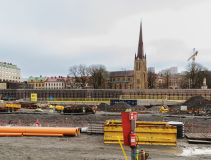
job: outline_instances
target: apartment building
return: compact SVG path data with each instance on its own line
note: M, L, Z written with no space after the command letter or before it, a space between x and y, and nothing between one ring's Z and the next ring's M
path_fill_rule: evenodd
M21 82L21 69L16 66L18 65L13 65L12 63L0 62L0 81L4 81L17 82Z

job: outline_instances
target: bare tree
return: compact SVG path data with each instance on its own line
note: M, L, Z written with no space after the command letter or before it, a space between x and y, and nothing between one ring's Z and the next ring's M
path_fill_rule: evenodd
M187 70L186 78L189 80L189 84L190 88L194 89L201 88L201 87L203 84L203 79L204 77L208 77L209 73L208 75L208 71L207 68L203 67L201 64L197 63L193 65L191 62L187 67L186 71Z
M75 83L76 88L80 88L84 89L85 88L88 81L88 71L86 65L85 65L79 64L81 65L75 65L69 68L69 75L74 77L75 79L74 83Z
M163 82L163 88L167 88L168 90L168 88L170 84L169 85L170 79L170 72L168 68L167 71L166 69L162 76L164 84Z
M90 76L89 82L91 83L89 84L92 84L95 90L96 89L105 88L105 83L108 78L109 78L108 73L106 70L105 66L103 65L92 65L88 67L88 71Z
M156 84L157 74L153 72L150 70L149 70L147 74L148 84L148 88L151 89L155 88L156 86Z

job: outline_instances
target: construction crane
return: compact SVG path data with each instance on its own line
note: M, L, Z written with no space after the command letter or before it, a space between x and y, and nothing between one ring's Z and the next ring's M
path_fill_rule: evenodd
M187 60L190 61L188 60L192 59L192 66L195 67L195 56L197 56L198 52L199 51L195 51L195 48L193 48L191 57Z
M188 60L188 62L191 58L192 60L192 71L194 75L195 73L195 56L197 56L198 52L197 50L196 52L194 47L192 51L191 50L192 54ZM195 80L193 79L189 79L189 88L190 90L190 86L193 86L191 85L195 83Z

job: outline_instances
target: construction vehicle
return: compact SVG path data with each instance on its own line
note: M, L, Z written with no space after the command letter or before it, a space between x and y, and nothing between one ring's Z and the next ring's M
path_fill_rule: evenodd
M159 111L159 113L166 113L170 110L166 109L163 105Z
M64 110L64 106L58 105L55 106L55 112L56 110L59 114L60 113ZM49 107L50 109L50 106Z
M82 114L86 114L90 113L95 114L95 110L96 110L94 105L90 105L92 106L83 104L81 105L65 105L63 111L63 113L77 113L75 114L79 113Z
M0 102L0 112L13 112L18 110L21 109L21 104L15 103L4 103L4 102L2 99Z

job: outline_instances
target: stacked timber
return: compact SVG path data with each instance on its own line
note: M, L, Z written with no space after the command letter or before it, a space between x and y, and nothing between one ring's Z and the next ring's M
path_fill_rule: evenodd
M195 133L186 133L185 136L189 139L187 139L189 143L198 143L207 144L211 144L211 135L209 134Z

